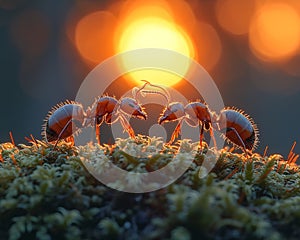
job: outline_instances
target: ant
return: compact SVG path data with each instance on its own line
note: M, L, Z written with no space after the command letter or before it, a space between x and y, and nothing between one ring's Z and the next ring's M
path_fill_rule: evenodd
M181 102L174 102L170 103L168 95L166 98L168 101L167 105L162 112L158 120L159 125L166 122L179 121L172 134L168 144L173 143L180 133L183 121L185 121L188 125L193 127L200 126L199 146L202 152L202 145L204 130L209 132L216 148L216 142L213 131L214 129L220 132L225 132L223 136L227 141L240 148L246 153L251 153L256 147L258 143L258 135L259 135L257 126L249 115L246 114L241 110L234 108L225 108L221 110L219 115L209 109L206 103L202 101L196 101L188 103L185 107Z
M128 133L131 138L135 138L135 133L125 116L135 117L134 118L146 120L147 118L147 114L142 106L138 103L137 98L138 94L148 85L156 87L156 86L145 80L141 80L145 82L141 88L134 87L132 91L134 98L126 97L118 100L114 97L106 96L102 96L95 100L91 107L88 107L86 111L84 111L82 104L72 101L65 101L53 107L49 112L45 119L45 122L42 128L42 135L47 142L51 142L55 141L54 150L61 139L65 139L72 137L80 132L81 128L92 126L96 126L96 136L98 144L100 144L100 127L104 121L108 124L112 124L119 120L124 129ZM143 90L148 93L152 91Z

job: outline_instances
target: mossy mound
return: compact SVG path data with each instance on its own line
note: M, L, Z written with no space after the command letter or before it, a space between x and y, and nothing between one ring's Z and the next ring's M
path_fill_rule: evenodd
M108 160L126 170L144 172L153 171L169 163L177 150L175 146L167 147L158 139L139 136L135 142L129 139L120 140L113 146L88 145L76 148L62 141L54 152L51 145L38 141L28 145L21 145L17 147L10 143L0 144L0 239L7 239L298 239L300 232L300 172L297 164L284 160L281 155L262 156L255 154L249 157L222 149L217 153L212 149L204 149L203 154L197 153L188 170L174 183L158 191L137 194L121 192L110 188L97 181L86 169L83 161L90 158L101 169L101 154L106 156ZM212 158L218 156L217 161L209 175L204 174L201 165L205 156ZM124 151L124 147L136 152L134 157ZM153 154L153 149L160 149L159 153ZM187 148L193 145L185 142Z

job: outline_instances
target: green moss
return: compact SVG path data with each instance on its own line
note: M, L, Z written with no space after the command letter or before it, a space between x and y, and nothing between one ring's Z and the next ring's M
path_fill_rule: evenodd
M128 171L147 172L157 170L172 161L185 161L197 145L184 140L180 151L173 160L174 155L178 150L176 146L165 146L161 139L138 136L136 141L129 139L120 139L112 146L89 145L74 148L68 143L62 141L54 152L52 146L40 141L30 145L21 145L17 147L9 143L0 144L0 233L1 239L201 239L296 239L300 233L300 171L296 164L288 163L279 155L264 157L257 154L247 157L243 154L232 153L224 149L219 150L220 155L205 146L203 154L197 153L193 162L185 173L174 183L158 191L141 194L133 194L116 191L97 181L86 169L83 162L92 164L96 171L101 172L104 165L113 163ZM210 173L202 165L204 158L217 161Z

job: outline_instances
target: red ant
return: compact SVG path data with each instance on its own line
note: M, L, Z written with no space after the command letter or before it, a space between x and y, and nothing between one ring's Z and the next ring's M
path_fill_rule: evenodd
M147 85L165 90L162 88L153 84L143 79L144 84L141 88L136 87L131 90L134 97L135 98L125 97L119 100L113 97L107 96L102 96L95 100L91 107L88 107L86 111L84 111L82 104L72 101L67 101L54 106L45 119L45 122L42 129L42 134L45 140L49 142L56 141L53 149L55 149L59 140L68 138L80 132L81 128L92 126L96 126L96 136L98 144L100 144L100 127L103 123L112 124L119 120L124 129L132 139L136 136L126 117L127 116L145 120L147 119L147 114L142 106L138 103L137 98L138 94L147 93L159 93L159 92L147 90L143 90Z
M89 106L85 112L83 106L79 103L71 101L68 101L61 103L54 107L49 111L42 129L42 134L45 140L49 142L55 141L54 150L59 140L71 137L75 134L79 133L80 129L85 127L92 126L96 126L96 137L99 144L100 144L100 126L104 121L108 124L113 124L119 119L124 129L132 139L136 136L125 115L132 117L147 120L147 114L142 106L137 101L137 96L147 85L156 86L151 84L145 80L141 80L146 83L140 88L134 88L132 92L135 98L125 97L119 100L113 97L107 96L102 96L95 100L95 101L90 108Z
M198 101L188 103L185 107L181 102L175 102L169 103L169 100L158 121L159 125L170 121L179 121L168 143L169 144L173 143L180 133L183 120L189 125L193 127L200 126L200 139L199 146L202 151L202 145L204 130L208 130L216 148L216 143L213 132L213 128L221 132L226 131L223 135L225 139L243 150L246 154L253 151L256 147L258 143L258 130L256 125L252 119L242 111L234 108L226 108L222 110L219 115L210 111L206 103Z

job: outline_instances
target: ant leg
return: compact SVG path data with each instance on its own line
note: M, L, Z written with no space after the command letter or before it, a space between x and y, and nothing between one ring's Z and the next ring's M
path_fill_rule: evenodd
M204 128L204 124L199 121L199 126L201 123L200 135L199 139L200 138L199 144L201 153L202 153L202 148L203 136Z
M217 150L217 146L215 137L213 132L213 128L211 126L210 129L210 134L211 138L213 141L215 149Z
M135 138L135 134L133 129L130 125L130 124L126 118L124 116L120 115L119 114L121 124L126 132L127 132L132 139L133 139Z
M101 145L100 138L100 125L97 124L95 127L96 129L96 133L95 131L97 141L99 145Z
M174 131L173 132L169 142L166 144L168 145L172 144L178 136L179 135L181 131L181 127L183 122L183 119L179 121Z
M65 131L69 125L73 120L74 119L70 119L64 127L59 134L55 144L53 150L55 150L59 141L60 140L62 135Z
M99 145L101 144L100 137L100 127L103 122L103 120L104 120L102 116L98 116L100 117L95 117L95 129L96 127L95 132L97 141Z
M227 128L230 130L234 132L242 145L243 151L244 151L247 156L248 154L248 153L245 145L243 141L240 136L236 130L237 129L231 128Z

